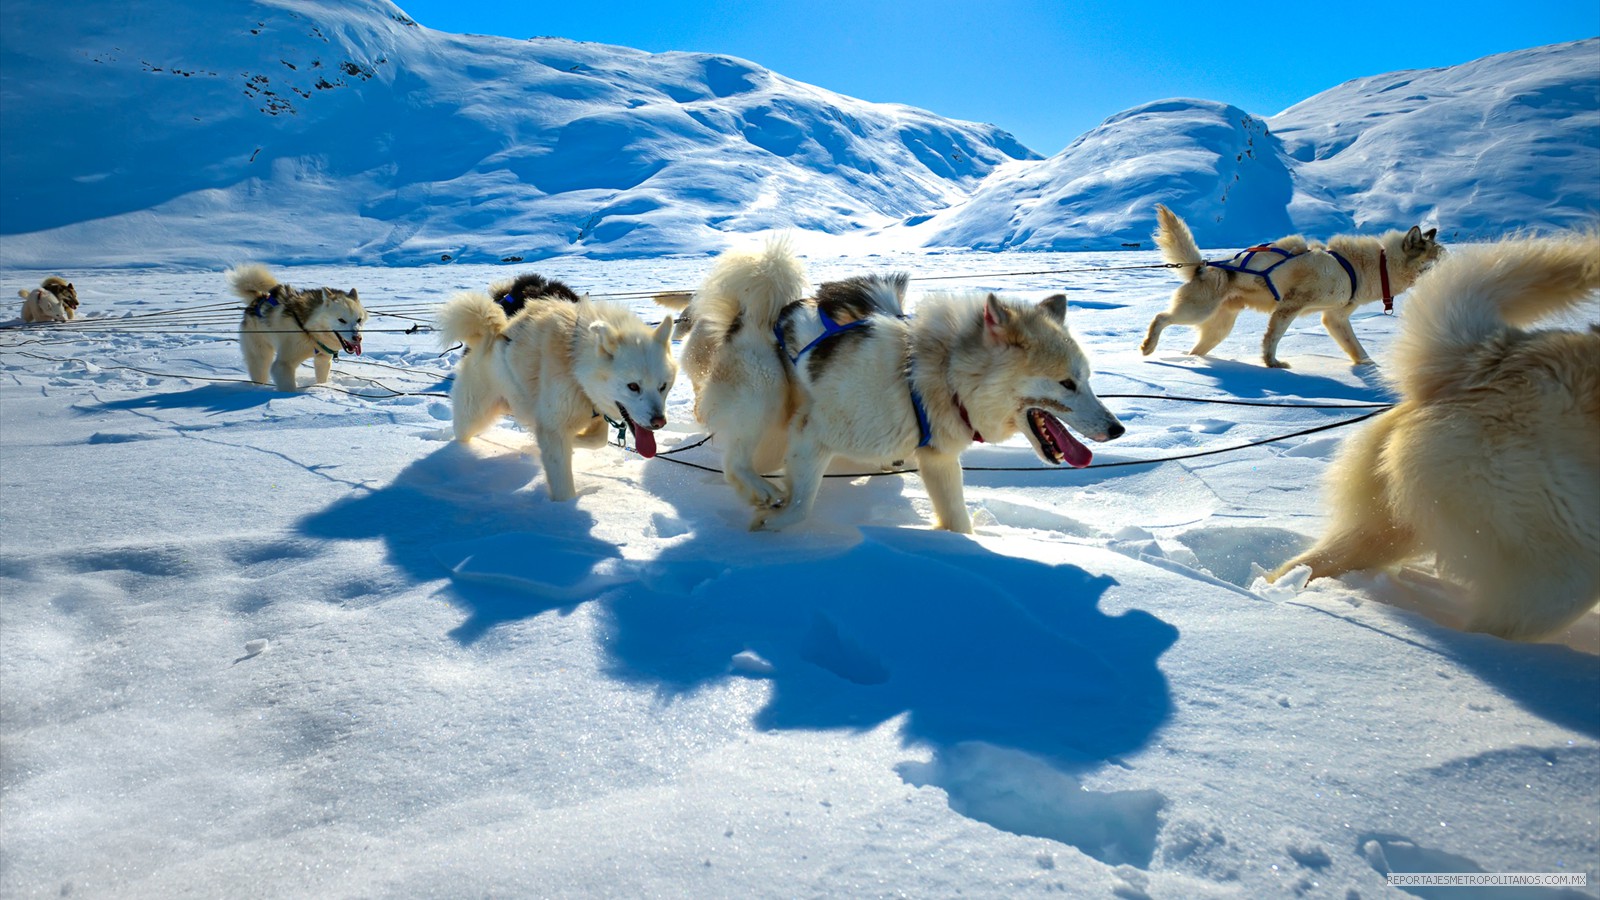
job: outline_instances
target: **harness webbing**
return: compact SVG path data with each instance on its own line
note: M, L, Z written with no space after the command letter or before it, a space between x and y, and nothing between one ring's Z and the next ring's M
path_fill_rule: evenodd
M841 325L835 322L819 308L816 313L824 331L794 354L789 353L781 321L773 327L778 349L794 364L798 365L800 358L823 341L840 333L870 324L869 319L865 318L855 320Z
M1240 274L1255 275L1262 279L1277 302L1281 302L1281 296L1270 276L1271 272L1297 255L1273 245L1257 245L1237 254L1229 260L1205 261L1204 265ZM1252 269L1247 266L1256 254L1268 252L1279 254L1282 258L1263 269Z
M1345 270L1350 281L1350 299L1354 301L1357 291L1358 279L1353 264L1345 257L1336 251L1330 250L1325 251L1336 260Z

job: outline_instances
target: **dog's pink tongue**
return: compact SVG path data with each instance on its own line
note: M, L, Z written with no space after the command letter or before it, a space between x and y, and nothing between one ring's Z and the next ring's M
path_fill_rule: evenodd
M642 427L636 424L631 424L635 441L635 448L639 455L645 458L653 458L657 452L656 444L653 431Z
M360 335L355 335L352 340L351 343L353 347L353 353L356 355L362 355L362 339Z
M1078 440L1054 417L1047 414L1044 418L1044 423L1059 448L1063 451L1064 460L1070 467L1079 468L1088 466L1092 460L1093 453L1082 443Z

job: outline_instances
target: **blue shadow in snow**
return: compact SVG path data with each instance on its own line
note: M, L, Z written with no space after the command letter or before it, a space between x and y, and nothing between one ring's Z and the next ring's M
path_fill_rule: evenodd
M871 728L904 712L906 738L942 749L977 740L1069 764L1101 760L1142 747L1172 712L1168 684L1155 663L1179 635L1174 627L1140 610L1109 616L1097 607L1113 580L1068 564L1054 565L996 554L960 536L906 529L866 529L864 542L836 556L725 571L697 557L694 542L683 545L684 560L659 559L642 584L606 598L612 668L617 677L674 695L731 676L730 658L747 649L772 664L773 699L757 716L758 727L784 729Z
M1219 397L1238 399L1280 399L1286 396L1325 398L1337 401L1394 402L1395 398L1389 389L1379 369L1373 366L1354 367L1352 371L1362 384L1353 385L1341 380L1296 369L1271 369L1259 363L1250 363L1214 357L1203 357L1204 366L1166 362L1159 359L1145 361L1147 365L1175 369L1209 380ZM1111 394L1113 389L1106 387L1101 389Z
M333 540L382 539L389 563L419 583L454 576L445 594L469 615L450 635L462 643L473 643L498 624L525 619L553 609L569 610L617 577L609 563L621 557L617 547L591 536L595 519L572 503L552 503L543 489L524 490L539 468L521 453L486 457L453 442L402 469L391 484L347 497L298 522L298 531L310 537Z
M263 406L273 399L292 396L258 384L209 384L186 390L159 392L127 399L80 406L81 411L158 409L162 410L185 409L219 413L248 410Z

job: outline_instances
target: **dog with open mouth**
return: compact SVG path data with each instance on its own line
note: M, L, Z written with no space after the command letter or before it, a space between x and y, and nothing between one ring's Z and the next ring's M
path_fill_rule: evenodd
M460 292L441 308L437 321L445 344L464 343L466 350L456 368L451 394L454 435L463 444L482 432L500 415L510 414L534 435L552 501L567 501L576 496L571 460L574 447L595 448L605 445L609 424L630 431L638 454L649 459L657 453L654 432L666 424L666 400L677 375L670 349L673 326L670 317L652 329L623 305L569 299L559 290L530 299L525 299L521 310L509 318L498 299L482 292Z
M1036 305L987 293L929 295L920 302L913 320L903 314L906 275L876 276L826 283L811 298L801 298L805 277L785 242L773 241L762 250L726 253L685 310L691 326L683 357L696 389L696 414L724 444L725 473L738 492L756 508L751 528L775 530L800 522L810 513L824 473L835 456L866 463L914 459L928 489L938 528L969 534L973 526L964 502L960 454L974 442L1001 442L1021 430L1046 463L1085 466L1093 454L1066 426L1095 441L1115 440L1126 430L1090 389L1090 362L1066 328L1066 296L1057 293ZM780 455L785 481L781 490L760 475Z
M354 355L362 354L362 327L368 317L354 288L346 291L330 288L298 289L279 282L264 265L248 264L227 271L226 276L234 292L247 302L240 326L240 341L246 367L252 381L264 384L270 382L285 392L297 390L295 370L308 359L313 359L316 384L326 384L331 374L331 364L341 351Z

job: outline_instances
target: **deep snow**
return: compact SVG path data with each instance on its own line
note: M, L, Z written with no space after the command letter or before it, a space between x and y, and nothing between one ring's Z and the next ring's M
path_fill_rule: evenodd
M242 374L230 311L135 319L127 316L228 303L220 271L101 270L76 276L88 319L65 329L0 332L0 894L11 896L839 896L1396 897L1382 871L1587 872L1589 889L1485 896L1595 896L1600 867L1600 616L1589 614L1562 644L1521 645L1450 629L1461 595L1419 566L1296 588L1258 584L1251 569L1287 558L1323 525L1317 482L1345 429L1183 462L1045 471L1024 442L974 448L965 463L1028 469L967 474L979 534L971 538L927 531L927 499L916 477L830 479L808 524L780 534L748 534L747 514L718 476L609 448L577 455L578 500L551 504L526 436L508 421L468 447L448 441L447 357L411 319L375 317L364 357L338 360L333 386L287 395L230 380ZM1172 286L1165 271L1104 269L1152 262L1151 254L896 254L846 259L818 241L807 264L814 279L907 268L914 290L986 286L1036 298L1065 287L1073 330L1097 360L1096 391L1298 402L1367 402L1386 397L1377 371L1351 368L1321 328L1304 321L1283 342L1291 372L1255 363L1262 318L1249 314L1212 359L1137 355L1138 338ZM1362 410L1265 409L1112 398L1129 434L1096 450L1100 464L1226 447L1360 415ZM307 267L279 271L291 283L357 286L371 310L426 317L450 293L526 267L459 266L413 269ZM594 293L694 286L710 263L684 258L629 262L552 259L536 269ZM1355 327L1381 364L1399 322L1368 308ZM687 382L678 384L662 449L695 437ZM44 273L7 271L11 293ZM715 465L710 446L683 456Z

